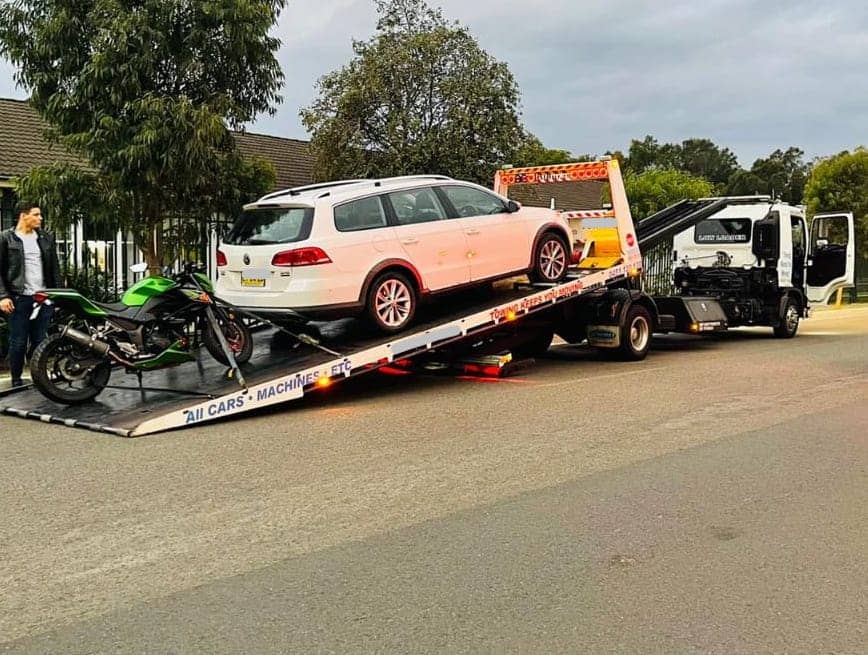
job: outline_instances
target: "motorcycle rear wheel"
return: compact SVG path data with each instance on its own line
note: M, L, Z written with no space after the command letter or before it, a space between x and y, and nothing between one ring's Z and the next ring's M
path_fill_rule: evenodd
M222 312L215 312L217 320L221 327L223 334L232 350L236 363L241 366L250 359L253 351L253 340L250 330L239 317L235 316L231 318ZM213 358L222 364L228 366L229 362L223 351L218 338L211 326L207 325L203 335L203 341L206 348Z
M54 402L70 405L82 404L93 400L107 386L111 373L111 362L104 360L98 362L99 356L83 347L57 334L51 334L34 351L30 364L33 383L42 394Z

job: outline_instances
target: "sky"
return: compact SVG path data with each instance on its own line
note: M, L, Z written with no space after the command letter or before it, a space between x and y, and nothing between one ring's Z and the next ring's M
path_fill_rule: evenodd
M509 65L522 91L522 116L525 126L549 148L565 149L577 154L602 154L608 150L626 150L631 140L651 134L661 142L677 142L694 137L708 138L732 150L744 167L778 148L801 147L810 159L868 144L868 4L863 0L806 1L802 0L667 0L660 2L628 0L429 0L430 5L441 7L446 17L466 25L490 54ZM278 55L285 74L283 101L274 116L263 116L247 129L254 132L301 139L308 138L297 113L316 96L315 80L350 61L352 39L368 40L374 32L376 17L373 0L289 0L274 31L283 43ZM0 60L0 97L24 98L27 94L14 86L12 65Z

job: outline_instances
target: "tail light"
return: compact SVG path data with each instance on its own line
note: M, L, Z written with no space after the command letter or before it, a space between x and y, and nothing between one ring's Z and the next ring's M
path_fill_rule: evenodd
M33 294L33 299L35 303L40 304L44 303L49 299L49 295L43 291L38 291Z
M326 253L321 249L317 247L306 247L280 252L274 255L271 262L271 266L281 266L285 267L296 266L305 266L331 263L332 261Z
M228 262L225 253L218 249L216 252L216 265L219 267L223 267L228 265Z

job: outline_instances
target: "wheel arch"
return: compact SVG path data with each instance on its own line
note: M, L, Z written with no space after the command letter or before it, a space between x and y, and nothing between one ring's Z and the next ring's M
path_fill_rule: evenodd
M416 291L421 295L427 293L427 289L424 286L421 275L416 267L406 260L398 259L388 259L377 264L367 275L362 286L359 298L359 302L364 304L372 286L377 277L387 272L393 271L401 273L407 276L409 280L414 286Z
M534 239L530 254L528 270L532 270L536 263L535 259L540 241L545 235L551 233L562 238L567 248L567 252L568 266L571 261L573 249L570 236L563 226L555 222L550 222L545 224L538 229Z

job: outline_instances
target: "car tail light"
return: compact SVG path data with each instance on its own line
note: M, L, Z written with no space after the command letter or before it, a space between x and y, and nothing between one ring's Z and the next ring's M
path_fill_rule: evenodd
M332 263L332 261L324 251L317 247L306 247L280 252L274 255L271 262L273 266L305 266Z
M227 266L228 262L225 253L218 249L216 252L216 265L219 267Z
M49 299L49 295L43 291L38 291L33 294L33 299L35 303L41 304Z

